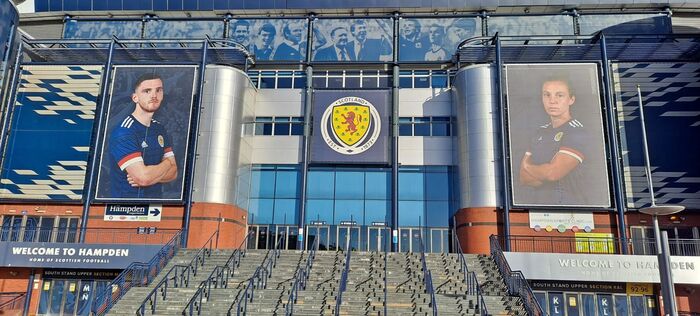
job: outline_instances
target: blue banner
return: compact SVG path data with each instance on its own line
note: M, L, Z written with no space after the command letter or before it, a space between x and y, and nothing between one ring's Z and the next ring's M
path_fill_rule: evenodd
M113 244L77 244L55 243L10 242L8 243L0 243L0 266L5 267L65 268L96 269L123 269L133 262L147 262L164 246L159 244L143 245Z

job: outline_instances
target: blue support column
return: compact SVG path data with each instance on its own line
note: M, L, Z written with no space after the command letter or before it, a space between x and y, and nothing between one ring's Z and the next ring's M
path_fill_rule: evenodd
M498 110L500 121L501 154L502 188L503 192L502 196L502 200L504 223L504 242L503 246L505 251L510 251L510 218L511 198L510 193L509 153L507 144L506 117L506 111L504 97L502 92L503 64L501 53L501 42L499 34L495 34L495 41L496 67L496 89L498 96Z
M26 292L22 315L25 316L29 315L29 311L33 289L33 285L35 277L35 270L31 269Z
M183 248L187 247L190 223L190 218L193 201L192 195L195 171L195 162L197 153L198 135L200 123L199 121L201 108L205 71L206 70L209 41L208 38L203 41L201 65L199 65L198 80L197 97L194 103L191 117L192 127L190 131L190 140L189 145L190 151L186 154L188 155L186 168L187 172L186 177L186 193L183 220Z
M83 208L80 226L79 243L84 242L89 215L90 205L95 193L94 191L97 174L99 168L98 149L101 145L106 110L106 105L108 97L109 85L111 81L112 64L114 49L116 44L116 40L114 37L110 43L108 57L102 75L102 79L99 105L95 108L95 119L93 129L93 139L91 143L91 154L88 159L89 160L84 192L83 197Z
M313 68L311 65L311 60L313 37L313 25L316 17L313 13L309 15L307 33L306 62L306 66L305 73L306 79L304 111L304 125L303 148L303 155L301 179L300 206L300 211L298 223L298 242L297 249L305 249L304 244L304 232L306 209L307 189L310 149L312 119L313 91Z
M606 40L605 35L601 34L600 43L603 78L605 101L605 111L607 118L606 130L609 142L609 147L613 185L614 189L615 205L618 221L618 231L623 255L628 253L627 241L626 224L624 215L626 206L626 198L623 186L623 178L619 143L617 135L617 110L613 98L611 71L609 67Z
M399 76L400 72L399 61L399 41L398 37L399 31L399 25L400 15L395 11L393 21L394 25L393 40L394 47L392 75L392 100L391 131L392 141L391 139L392 171L391 198L392 207L391 208L392 212L391 216L392 252L399 252L398 246L399 212L398 202L399 164L398 128L399 86Z

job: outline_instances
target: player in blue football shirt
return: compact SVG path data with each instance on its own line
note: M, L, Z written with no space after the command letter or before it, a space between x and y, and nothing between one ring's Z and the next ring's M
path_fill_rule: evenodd
M163 198L162 184L177 179L177 168L171 140L162 124L152 118L160 107L164 97L162 80L157 74L147 73L137 79L131 99L135 103L134 111L114 127L109 136L109 153L116 163L110 167L112 198Z
M577 99L567 79L563 77L552 77L544 82L542 86L542 101L545 112L549 115L550 122L538 128L531 141L530 146L522 158L519 175L521 184L531 188L531 192L525 198L528 203L544 205L550 204L579 205L585 205L591 202L587 193L587 186L593 183L591 175L597 173L587 170L591 165L586 161L586 156L592 156L594 148L591 148L592 142L582 122L573 118L571 112L571 108Z

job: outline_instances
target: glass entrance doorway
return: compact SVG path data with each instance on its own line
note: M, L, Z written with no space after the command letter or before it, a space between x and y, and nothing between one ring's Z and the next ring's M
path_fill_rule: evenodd
M249 230L251 233L247 243L248 249L271 249L275 247L275 244L280 237L284 237L280 246L281 249L288 250L293 250L298 248L298 230L297 226L283 225L250 225Z
M380 252L389 251L391 248L390 244L391 240L390 233L390 229L386 227L367 227L367 251L378 251Z
M89 280L67 279L45 279L42 284L39 306L37 315L89 315L91 306L95 296L104 290L110 281L108 280Z
M288 250L293 250L297 249L298 245L297 246L298 240L298 226L276 226L276 231L272 239L276 241L280 236L284 236L284 239L282 241L281 249Z
M305 235L306 245L306 249L311 249L316 241L319 240L319 246L318 250L330 250L330 226L326 225L307 225L305 230L306 236Z
M337 250L350 250L357 251L361 250L360 247L361 241L360 226L350 226L340 225L336 227L337 233L336 232L337 239L336 244L337 246Z
M421 252L420 244L422 236L422 229L418 227L400 227L399 230L399 248L400 252Z

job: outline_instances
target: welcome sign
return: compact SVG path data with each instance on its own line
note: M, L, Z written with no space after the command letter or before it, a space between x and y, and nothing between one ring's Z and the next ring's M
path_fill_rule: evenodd
M388 118L389 90L366 91L344 90L321 90L314 93L313 118L314 116L312 142L311 161L323 163L385 164L389 161L388 141L389 127L390 123Z
M113 269L123 269L134 261L147 262L164 246L162 245L100 244L42 243L20 242L10 242L8 243L0 243L0 266L9 267L31 267L74 268Z

